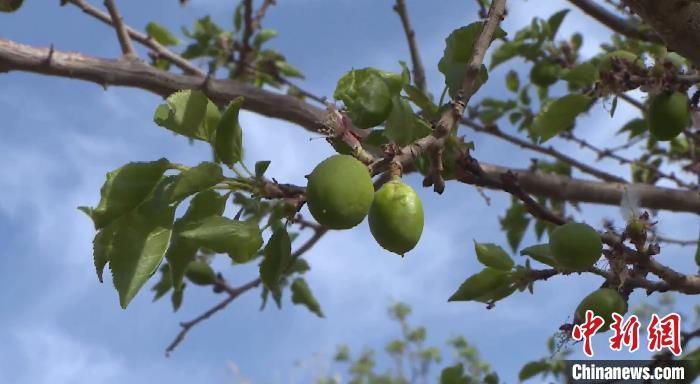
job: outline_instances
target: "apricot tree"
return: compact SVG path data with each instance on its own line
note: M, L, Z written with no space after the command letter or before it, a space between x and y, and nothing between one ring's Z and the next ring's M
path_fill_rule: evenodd
M92 82L105 86L133 87L162 96L166 102L154 107L154 123L185 138L210 144L214 156L197 164L178 164L165 159L132 162L108 173L96 207L80 207L95 223L94 262L99 281L108 265L123 309L153 277L156 299L170 292L174 308L180 307L187 283L210 286L225 299L200 316L185 323L166 352L173 352L191 328L217 313L241 295L260 288L264 304L271 297L279 306L283 292L290 289L292 302L303 305L320 317L324 313L303 276L311 267L303 257L329 230L351 230L367 217L373 237L384 249L405 256L420 240L424 217L423 204L400 176L416 172L423 175L422 187L433 189L436 200L451 180L450 188L487 188L512 195L512 204L500 222L512 251L527 257L520 264L502 246L475 242L475 255L484 269L467 277L448 300L484 302L489 307L552 276L591 273L602 279L580 306L607 312L622 310L634 290L700 295L700 277L696 271L677 271L658 261L665 241L697 246L697 239L667 239L657 234L656 212L667 211L700 214L700 130L697 123L700 75L700 2L684 0L624 0L605 5L589 0L569 0L572 4L615 32L596 57L581 55L582 35L560 36L558 29L568 14L566 9L512 32L499 26L508 15L505 0L478 0L478 15L465 15L464 25L447 36L438 69L444 76L444 90L438 98L429 93L424 66L404 0L393 2L408 41L411 65L399 60L398 71L375 68L350 69L337 81L332 100L312 94L297 83L304 75L279 52L265 46L278 32L262 27L265 14L273 9L276 0L242 0L233 10L233 24L230 31L204 16L177 36L154 21L141 32L121 18L114 0L104 0L105 10L84 0L61 0L61 5L74 7L114 29L123 57L104 59L0 39L0 72L20 71ZM242 129L237 119L241 109L300 125L312 135L324 137L338 154L317 165L309 164L308 185L293 185L267 175L269 161L260 159L249 167L243 160ZM640 114L620 129L618 144L602 149L580 136L576 118L607 102L613 115L619 102L631 104ZM528 169L514 169L478 161L478 150L468 139L470 129L539 155ZM615 206L632 198L642 210L632 210L623 226L587 224L585 213L574 210L579 202ZM503 98L474 98L494 67L514 63L516 59L531 65L529 79L521 79L516 70L507 71ZM259 263L259 275L239 286L232 286L208 264L217 254L229 255L233 264ZM581 149L630 167L629 178L581 160L546 143L554 138L577 143ZM0 12L21 12L23 0L0 0ZM520 245L530 226L542 244ZM300 230L312 230L313 234L305 243L292 247ZM683 343L700 335L698 329L683 332ZM133 44L141 44L149 56L140 58ZM233 204L237 213L231 217L224 215L225 206ZM314 221L301 214L307 204ZM187 208L184 214L176 218L177 207Z

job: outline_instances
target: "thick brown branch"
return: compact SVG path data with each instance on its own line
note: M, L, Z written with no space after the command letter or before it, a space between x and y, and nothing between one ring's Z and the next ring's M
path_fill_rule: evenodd
M109 12L112 23L117 34L118 39L123 55L127 58L136 58L137 56L128 33L126 30L124 23L113 0L105 0L104 3Z
M413 78L415 84L422 92L427 92L427 88L425 72L417 42L415 36L415 32L411 24L406 5L404 0L396 0L396 3L393 8L399 16L405 33L408 44L412 62Z
M597 4L592 0L568 0L573 4L589 15L616 32L631 38L658 43L662 43L661 39L657 34L644 31L631 24L627 21L610 12L603 7Z
M165 97L180 89L197 89L202 87L202 78L198 76L179 75L160 70L142 63L100 59L76 53L70 53L47 49L39 49L0 38L0 70L9 71L15 70L89 81L102 85L115 85L139 88ZM614 205L619 205L626 187L635 188L641 198L641 208L700 213L700 195L694 192L636 184L628 185L588 181L561 176L521 170L512 170L516 176L519 184L528 193L562 200ZM291 96L278 94L234 81L210 79L206 93L216 102L222 105L239 96L243 96L245 100L243 107L247 110L300 125L310 131L316 132L321 128L326 112ZM428 147L437 140L432 134L406 147L397 158L404 163L404 169ZM482 167L486 173L497 175L505 173L508 168L482 163ZM483 185L490 188L503 189L498 185Z
M628 6L648 24L655 29L670 50L675 51L691 60L696 66L700 66L700 52L697 48L700 44L700 2L685 0L622 0Z

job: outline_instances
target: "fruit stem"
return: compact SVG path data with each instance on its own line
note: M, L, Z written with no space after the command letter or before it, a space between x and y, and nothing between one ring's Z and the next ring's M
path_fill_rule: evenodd
M402 175L402 167L401 163L396 161L392 161L389 166L389 168L387 172L391 179L392 178L400 178Z

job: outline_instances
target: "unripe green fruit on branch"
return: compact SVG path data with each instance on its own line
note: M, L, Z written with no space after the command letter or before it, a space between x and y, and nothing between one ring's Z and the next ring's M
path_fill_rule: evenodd
M415 191L398 177L394 177L377 191L370 209L368 219L371 232L378 244L387 250L403 256L407 252L415 247L421 236L424 224L424 215L421 201Z
M334 155L318 164L309 176L306 194L306 199L309 210L314 218L322 225L330 229L349 229L359 224L367 215L374 196L374 186L368 168L362 163L350 155Z
M24 0L0 0L0 12L13 12L19 9L22 5Z
M663 93L653 97L650 102L648 113L650 131L654 138L660 141L666 141L671 140L680 134L688 125L690 111L689 110L689 104L687 94L683 92L674 92L672 93Z
M578 323L585 321L585 315L587 310L593 311L595 315L603 318L605 323L597 332L604 332L610 329L610 325L613 321L612 313L617 313L622 316L625 314L627 306L626 302L616 290L608 288L602 288L593 292L584 298L577 307L575 314L575 321Z
M193 283L197 285L213 285L216 281L216 274L209 264L203 261L192 261L187 267L185 271L185 276Z
M560 266L572 271L587 271L601 256L603 247L601 238L595 229L583 223L567 223L556 228L550 233L549 244L550 250L554 258Z

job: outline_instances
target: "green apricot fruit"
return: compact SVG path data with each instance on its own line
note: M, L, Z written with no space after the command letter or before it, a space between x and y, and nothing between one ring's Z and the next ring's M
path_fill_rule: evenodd
M653 97L650 102L648 114L650 134L659 141L667 141L671 140L680 134L688 125L690 111L687 94L680 92L674 92L672 93L663 93Z
M216 274L209 264L203 261L194 261L189 263L185 271L185 277L193 283L197 285L213 285L216 281Z
M598 67L600 72L609 72L614 70L613 64L615 61L620 62L624 62L633 63L638 61L638 56L631 52L623 50L615 50L617 51L610 52L602 56Z
M558 80L561 70L561 66L558 64L549 60L543 60L536 63L532 68L530 74L530 78L532 83L539 86L543 87L547 87L553 84Z
M334 155L319 163L308 177L308 183L306 193L306 199L309 210L314 218L322 225L330 229L349 229L359 224L367 216L374 197L374 186L367 167L352 156L346 155Z
M576 309L575 314L575 322L581 322L585 321L585 315L587 310L593 311L595 315L603 318L605 322L598 332L604 332L610 329L610 326L613 320L612 314L615 313L622 315L626 312L627 305L623 298L616 290L608 288L600 288L587 296L582 300Z
M551 233L549 239L549 245L553 258L557 261L558 265L572 271L586 271L600 258L603 246L601 238L594 228L582 223L568 223L555 228Z
M424 225L424 215L421 201L416 192L399 178L395 177L384 185L376 192L369 212L368 221L372 235L380 246L389 251L403 256L407 252L414 248L420 239Z
M0 0L0 12L13 12L19 9L22 5L24 0Z

